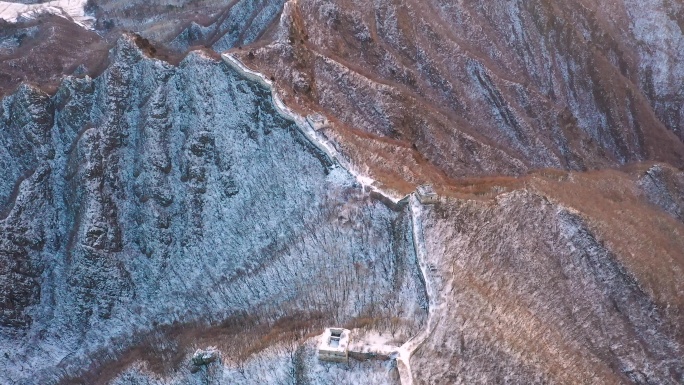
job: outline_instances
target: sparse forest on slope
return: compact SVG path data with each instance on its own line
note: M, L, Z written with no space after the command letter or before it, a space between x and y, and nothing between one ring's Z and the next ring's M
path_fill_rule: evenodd
M89 30L63 16L43 15L0 26L0 317L0 382L16 385L51 384L471 384L475 383L588 384L684 384L684 125L684 4L681 0L557 1L312 0L156 1L89 0L84 10L94 18ZM319 361L316 349L323 328L335 325L354 329L357 336L399 347L395 354L341 364ZM439 195L432 204L414 197L396 201L429 181ZM220 56L230 54L274 84L272 90ZM321 114L324 122L316 132L302 131L307 114ZM332 158L317 140L335 148ZM210 358L197 364L196 350ZM284 110L300 114L294 122Z

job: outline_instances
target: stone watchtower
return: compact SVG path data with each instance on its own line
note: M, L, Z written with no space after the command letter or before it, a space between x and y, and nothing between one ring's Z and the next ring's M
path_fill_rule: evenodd
M439 197L430 184L425 184L418 187L416 193L418 200L423 204L434 204L439 202Z
M350 339L350 330L341 328L326 328L326 329L320 340L318 351L320 360L345 363L348 362L348 350Z

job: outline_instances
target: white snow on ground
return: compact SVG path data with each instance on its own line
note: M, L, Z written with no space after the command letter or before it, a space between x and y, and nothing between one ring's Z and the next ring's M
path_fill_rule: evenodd
M66 140L56 140L57 154L63 157L62 147L75 140L79 148L112 132L125 131L132 138L119 148L121 164L127 165L126 175L131 175L138 160L143 164L138 179L166 194L185 174L203 167L202 186L190 179L187 190L169 195L174 201L164 209L135 199L119 200L123 218L143 216L143 224L123 228L124 238L146 243L142 245L131 242L125 252L131 256L121 259L127 275L120 280L118 271L103 273L93 290L66 283L66 279L47 283L58 305L41 307L34 317L36 328L47 328L45 342L17 346L16 338L0 345L9 347L10 360L0 360L0 384L11 378L18 384L48 383L60 373L78 373L92 361L103 362L98 354L122 354L113 350L138 343L132 340L150 333L161 325L187 324L197 319L213 324L242 311L256 312L266 323L284 316L320 311L339 325L366 314L374 303L389 307L375 310L379 317L397 314L407 320L397 326L398 340L403 342L425 322L425 298L412 248L412 234L407 210L395 211L360 191L357 180L325 156L296 129L300 126L278 117L269 101L271 93L247 81L223 64L193 52L177 67L143 56L130 34L119 41L112 55L112 66L96 79L68 78L63 86L75 95L68 102L88 110L92 100L108 101L105 111L94 109L87 118L101 123L77 137L77 130ZM399 380L393 362L304 365L311 378L325 378L316 384L340 383L361 384L362 371L372 371L367 384L387 384L388 371ZM68 267L58 253L48 256L55 277L68 276L89 278L96 269L80 272L90 264L79 250ZM77 305L95 303L83 296L92 292L94 298L108 298L111 286L117 291L107 316L81 317ZM261 378L260 365L254 364L254 374L245 378L243 384L279 384L291 382ZM168 211L171 222L164 230L155 225L161 209ZM188 245L178 249L161 245L164 234ZM172 165L170 174L156 175L158 159ZM284 358L273 358L273 377L290 376L277 366ZM205 188L200 209L192 200L199 188ZM121 191L133 191L135 182L127 178ZM317 355L306 351L300 359L314 363ZM81 191L98 184L85 179ZM152 251L152 259L137 251L142 248ZM95 91L78 93L82 84ZM128 111L124 105L145 106ZM169 250L169 255L154 254L162 249ZM56 158L57 167L67 162ZM55 173L56 185L63 179ZM291 362L289 351L282 354ZM126 218L121 224L134 223Z
M399 348L390 334L386 333L382 334L375 331L364 331L360 329L352 329L351 342L349 348L349 352L364 353L372 353L381 356L393 358L397 357Z
M410 358L431 334L438 322L437 310L443 308L444 303L435 286L430 273L430 263L427 258L421 221L423 206L413 193L409 200L415 251L419 264L419 268L424 280L428 299L428 319L425 327L419 332L399 347L389 344L387 338L379 335L365 334L360 341L352 342L351 350L370 352L386 355L396 355L401 385L413 385L414 381L410 363Z
M178 375L168 378L150 372L141 361L110 383L114 385L128 385L132 384L149 385L194 385L217 384L245 385L264 384L290 384L299 383L311 385L372 385L376 384L397 385L398 381L395 374L396 370L391 362L375 360L361 361L350 360L347 364L319 361L316 349L316 339L311 339L299 347L276 345L268 348L246 362L238 364L226 358L224 362L204 367L198 373L190 374L187 368L181 368Z
M49 13L71 19L78 24L84 27L90 27L94 19L85 14L85 7L87 0L55 0L40 4L26 4L0 1L0 19L10 22L16 22L21 19L31 19L40 14Z

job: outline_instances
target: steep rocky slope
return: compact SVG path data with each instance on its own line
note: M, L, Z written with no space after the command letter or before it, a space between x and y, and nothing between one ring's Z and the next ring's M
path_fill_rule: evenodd
M680 384L684 379L684 367L680 358L684 349L684 316L682 312L684 284L684 225L677 213L684 207L681 197L682 172L663 165L646 165L622 171L600 171L589 173L547 173L530 176L511 186L505 178L494 183L496 192L484 195L447 191L436 205L419 206L414 217L427 260L426 277L436 294L430 298L433 328L410 360L415 384L525 383L564 384L578 383L597 384ZM397 379L391 367L378 370L377 361L352 362L349 366L316 362L310 343L297 348L279 345L250 357L243 366L212 367L205 378L218 383L300 383L321 384L391 383ZM201 383L196 376L184 375L167 378L151 375L143 364L132 367L116 381L117 385L147 381L157 384Z
M99 379L104 365L123 358L152 330L220 324L247 311L262 328L288 316L297 318L296 331L304 333L325 323L350 324L361 317L383 329L392 326L381 320L402 316L402 324L393 326L398 338L406 338L420 326L425 314L406 208L390 207L364 193L348 173L334 164L272 106L269 91L241 78L222 61L197 50L176 66L147 57L130 36L119 40L112 64L98 79L68 77L53 98L26 85L4 100L1 108L3 152L2 205L2 344L2 382L50 384L77 375L89 384ZM189 346L175 346L174 354L185 354Z
M680 358L684 350L684 301L684 254L684 223L644 202L648 199L639 187L640 181L663 168L657 167L632 173L600 172L587 175L570 174L556 180L538 177L530 178L524 188L488 199L445 199L440 205L424 210L422 220L428 255L433 265L433 279L440 286L441 296L435 304L440 325L414 357L413 367L420 374L418 383L591 383L600 384L641 383L678 384L684 380L684 367ZM658 195L669 195L668 189L659 189Z
M681 1L620 1L609 4L576 0L565 2L538 0L525 2L359 1L300 0L287 3L275 38L254 49L237 51L248 65L274 77L288 102L304 111L322 111L333 119L336 127L331 134L355 161L370 166L374 176L389 187L410 192L410 185L426 180L445 183L448 179L476 175L521 175L532 169L548 167L579 170L604 168L642 160L660 160L683 166L682 100L684 6Z
M250 0L228 1L141 1L92 0L88 1L66 1L65 5L79 4L81 14L85 9L89 22L84 24L77 24L56 5L50 4L49 9L16 20L0 5L0 95L11 94L21 82L29 83L53 94L62 77L71 74L97 76L108 66L107 53L115 44L121 34L133 32L153 43L149 46L157 57L176 65L189 50L200 47L213 47L217 52L251 43L264 34L279 15L283 5L283 0L257 1Z
M58 16L48 15L37 19L11 25L0 20L0 95L11 94L23 82L32 84L48 92L54 92L65 74L79 73L94 76L104 69L109 47L105 40L94 32L86 30L70 21Z
M215 46L220 50L253 42L267 29L280 13L285 0L205 0L201 1L191 0L132 1L110 0L89 0L87 8L96 19L94 26L99 32L134 31L149 39L161 43L169 43L170 47L182 51L187 50L189 46Z

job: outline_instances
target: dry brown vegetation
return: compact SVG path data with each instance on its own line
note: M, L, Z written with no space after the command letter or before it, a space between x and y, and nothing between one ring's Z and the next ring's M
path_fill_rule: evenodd
M273 26L266 38L250 46L233 50L247 65L274 80L286 104L301 115L321 111L333 124L321 132L363 173L374 177L383 189L403 196L424 182L433 184L445 203L429 208L450 223L439 229L453 238L440 239L432 254L445 253L435 263L452 285L453 302L439 332L450 338L462 331L460 346L439 341L419 359L438 362L449 359L453 367L466 360L486 362L490 367L472 369L472 375L506 370L492 353L501 353L529 377L561 383L601 381L620 384L625 378L618 361L634 353L613 352L623 346L593 344L602 326L606 341L623 341L640 349L638 332L666 327L666 336L684 342L684 283L684 223L647 198L638 181L656 160L672 174L684 163L684 147L676 123L656 105L656 95L642 72L638 44L617 27L631 20L619 1L600 6L581 0L558 2L543 0L526 2L522 24L527 35L511 36L499 27L515 23L475 2L462 5L469 22L455 22L432 1L386 2L387 7L364 8L362 3L339 2L334 12L314 0L302 0L284 16L285 40L272 45L278 26ZM205 322L163 325L130 341L114 341L83 364L87 371L78 378L64 378L60 384L105 384L135 363L143 362L147 370L164 377L188 365L187 357L196 349L217 345L227 363L239 367L269 346L284 346L292 354L300 341L314 336L333 322L331 316L318 312L289 314L271 309L232 315L219 324ZM45 90L54 91L61 77L82 64L92 77L102 71L110 41L51 15L39 21L8 27L1 33L18 39L17 49L0 51L0 95L29 80ZM139 26L149 34L167 40L193 20L207 26L223 16L192 14L208 2L189 3L185 9L159 5L129 7L125 1L90 1L103 23L118 22L111 31L115 34L164 10L174 17ZM579 271L588 250L562 249L569 243L557 229L558 211L572 212L593 244L611 265L601 272ZM626 295L627 310L616 303L622 299L596 277L615 267L621 273L622 295L636 289L638 300L653 301L654 322L637 325L626 314L640 303ZM412 327L399 317L381 318L372 312L339 326L394 331ZM146 55L178 65L184 56L136 34L135 41ZM599 311L573 297L583 308L563 307L564 297L598 287L609 294L596 295ZM615 338L610 321L625 320L626 325ZM462 373L439 373L454 383ZM217 61L218 53L206 48L196 47ZM199 43L208 45L222 36L214 34ZM572 62L571 75L557 69ZM557 49L553 54L539 51L541 45ZM509 205L500 203L511 197L523 197ZM25 32L41 23L35 35ZM574 274L570 279L560 263Z
M649 79L639 78L638 44L618 26L629 24L629 16L622 3L600 6L579 1L564 3L537 0L520 6L514 21L502 3L485 7L474 2L446 7L440 2L388 2L384 7L370 8L341 1L328 5L315 0L292 3L280 27L288 39L271 45L267 38L243 50L233 50L247 65L276 79L277 86L288 106L302 113L321 112L335 124L327 134L355 164L368 167L367 172L389 190L404 193L427 181L442 186L471 176L523 176L530 171L553 167L571 170L601 169L649 159L682 165L684 146L676 136L677 126L666 127L649 90L642 89ZM510 25L520 22L525 32L520 36L511 36ZM582 111L573 110L570 102L582 104ZM568 76L562 72L565 65L572 66ZM483 39L496 47L481 45ZM553 62L548 69L539 63ZM606 121L591 121L603 115Z
M154 332L136 338L135 343L131 344L134 348L119 352L110 350L93 356L89 371L76 378L64 379L59 383L63 385L78 384L105 384L135 362L144 362L147 369L159 375L168 375L190 364L186 360L196 349L214 345L228 358L228 362L239 365L251 356L270 346L283 343L294 342L319 334L327 320L322 313L300 313L273 319L243 313L229 317L219 324L209 325L200 323L157 326ZM114 340L112 349L116 349L117 344Z
M55 92L63 76L71 74L81 65L86 69L84 75L97 76L105 69L109 44L94 32L85 29L61 17L48 15L29 22L12 25L0 25L0 38L8 42L16 41L16 48L0 48L0 95L12 93L17 86L23 82L33 84L49 93Z
M512 180L507 178L474 178L452 189L440 203L427 209L424 222L429 262L436 266L433 281L440 286L446 304L437 312L441 324L412 361L415 370L421 373L417 383L612 383L678 383L682 366L676 358L684 341L684 299L684 223L676 216L653 203L642 188L641 182L654 163L641 163L618 169L584 172L545 170ZM674 178L681 177L682 171L660 163L654 167L665 169L659 175ZM665 181L673 189L679 182Z
M276 318L259 315L256 311L252 314L244 313L231 316L218 324L205 324L201 323L166 325L157 326L154 331L137 337L134 343L130 344L113 341L110 348L92 356L90 365L87 371L78 377L63 378L58 385L78 385L82 384L105 385L132 365L138 362L143 363L146 369L160 376L168 376L181 369L190 365L189 357L197 349L215 346L222 352L224 363L241 368L245 361L267 348L280 345L294 353L300 343L321 333L323 329L332 323L330 316L320 312L305 313L301 312ZM401 321L396 319L385 319L368 316L363 316L352 319L342 327L370 330L399 328ZM118 346L134 346L123 351L118 351Z
M523 177L515 178L508 177L474 178L460 180L445 186L440 186L440 193L448 197L459 199L493 199L501 193L524 189L537 192L550 201L576 211L584 218L594 234L611 249L648 294L664 309L671 308L671 316L684 322L684 315L676 312L684 306L684 291L679 278L684 271L684 224L647 200L636 181L655 163L648 162L629 165L620 169L613 169L585 172L569 172L561 170L542 170ZM660 164L676 173L682 171Z
M544 194L550 199L576 210L586 217L593 230L620 259L635 277L645 291L663 308L674 306L674 310L684 308L684 287L677 283L684 270L684 224L671 216L660 208L646 201L636 184L636 179L645 172L650 164L632 165L630 172L610 170L571 174L563 181L533 178L530 185ZM684 314L675 314L671 315L684 322Z

